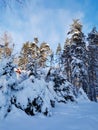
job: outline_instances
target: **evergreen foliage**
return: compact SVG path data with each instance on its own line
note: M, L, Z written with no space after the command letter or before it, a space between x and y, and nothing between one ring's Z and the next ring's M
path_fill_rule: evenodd
M78 19L74 20L72 26L71 24L71 29L69 33L68 31L68 35L72 35L70 37L72 38L68 39L68 37L65 43L64 48L64 49L63 53L62 58L64 58L64 65L67 75L68 80L77 88L77 92L81 86L87 94L88 92L88 73L87 62L88 58L86 50L86 46L84 34L82 32L82 26Z
M90 88L89 92L89 96L92 101L97 101L96 97L98 92L98 57L97 59L98 55L98 33L95 27L94 27L90 33L88 34L88 38L87 39L89 43L88 50L89 48L88 52L89 56L89 64L88 68L89 72L89 90Z
M2 118L7 116L9 112L13 109L13 106L23 111L27 114L32 116L36 114L41 113L47 116L51 116L52 112L52 108L56 108L56 103L63 103L74 102L78 101L80 96L88 101L88 97L92 101L97 101L98 91L98 37L98 33L95 27L92 30L88 35L87 40L82 30L82 25L77 18L75 21L74 19L69 32L68 33L68 37L65 41L64 48L62 49L60 44L58 44L57 49L55 54L48 44L44 42L38 45L39 41L37 37L35 37L33 42L28 42L24 43L18 58L18 64L14 63L15 56L12 55L14 45L10 46L11 40L6 32L1 38L2 42L0 42L0 98L1 96L0 103L0 113L3 117ZM88 41L88 47L86 42Z

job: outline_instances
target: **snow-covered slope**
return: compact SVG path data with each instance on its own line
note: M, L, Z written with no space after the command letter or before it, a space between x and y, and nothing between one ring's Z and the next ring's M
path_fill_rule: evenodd
M98 128L98 103L90 102L79 102L81 103L67 104L68 105L62 104L56 104L56 108L54 109L53 110L53 116L49 117L43 116L42 114L38 114L38 115L32 117L27 115L22 111L18 109L14 108L13 107L13 111L9 114L5 120L0 121L0 130L40 130L38 129L43 130L97 130Z

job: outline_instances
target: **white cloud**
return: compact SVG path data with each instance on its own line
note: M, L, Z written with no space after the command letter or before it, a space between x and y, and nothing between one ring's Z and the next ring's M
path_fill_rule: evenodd
M71 10L61 9L49 9L38 6L37 5L37 8L34 7L38 4L36 2L32 4L31 3L31 7L29 4L24 8L19 11L20 10L15 10L14 13L9 10L7 10L4 18L5 22L4 23L6 24L2 24L2 30L6 30L12 33L12 38L13 36L14 41L16 44L17 49L19 50L22 45L22 43L28 40L33 41L33 38L36 36L38 36L40 42L46 41L47 42L48 42L53 49L54 50L59 42L63 44L65 40L65 37L73 18L80 18L82 21L82 19L84 16L82 12L71 12ZM38 3L38 0L37 1Z

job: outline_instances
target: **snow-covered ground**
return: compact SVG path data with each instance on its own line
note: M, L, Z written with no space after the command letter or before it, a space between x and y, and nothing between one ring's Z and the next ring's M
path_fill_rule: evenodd
M42 115L30 116L27 115L22 111L18 109L13 108L13 111L4 119L0 121L0 130L98 130L98 103L90 102L80 102L82 103L78 103L60 104L56 104L56 108L52 109L53 113L54 114L50 117L46 117Z

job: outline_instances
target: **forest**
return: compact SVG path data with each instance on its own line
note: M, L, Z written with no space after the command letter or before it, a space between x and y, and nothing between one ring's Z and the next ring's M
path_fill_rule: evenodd
M11 111L13 106L24 111L28 115L36 115L37 113L41 113L47 116L51 116L52 114L51 109L54 108L56 103L63 103L65 104L69 102L78 102L80 98L80 100L87 100L97 102L98 96L98 32L95 26L87 36L82 32L83 25L81 23L79 19L74 19L66 38L65 39L64 47L62 48L60 43L58 43L56 51L54 53L49 44L45 42L39 44L39 40L36 36L32 42L27 41L24 43L18 56L14 52L15 44L13 44L12 39L8 32L6 32L0 36L0 101L0 118L5 118Z

